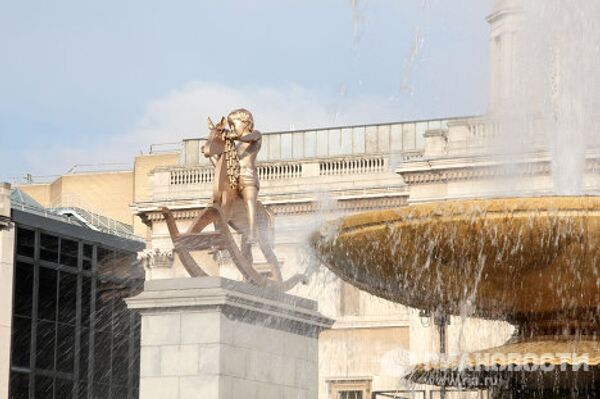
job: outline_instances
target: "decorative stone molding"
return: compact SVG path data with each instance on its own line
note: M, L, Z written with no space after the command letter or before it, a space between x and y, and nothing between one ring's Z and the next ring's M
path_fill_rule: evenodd
M168 268L172 267L174 260L174 255L172 251L164 251L158 248L154 250L147 250L142 252L138 257L138 262L143 266L145 270L150 270L154 268Z
M422 163L418 166L411 167L407 166L398 168L396 172L402 176L405 183L411 185L426 184L455 181L464 181L487 178L519 176L541 176L551 174L551 160L538 155L529 160L525 160L514 163L504 163L482 158L465 159L458 166L456 160L432 160L427 163ZM600 158L593 154L586 162L585 173L595 173L600 171Z
M403 206L407 204L408 194L403 187L399 187L396 191L388 191L379 193L375 192L365 195L347 195L336 198L334 205L327 209L333 211L359 211L373 209L383 209ZM321 204L312 197L301 200L269 202L268 200L263 202L267 209L275 215L289 215L313 213L318 212L321 208ZM175 208L171 210L176 220L191 220L197 217L206 206L205 204L200 205L196 203L183 205L179 209ZM158 204L150 209L146 209L138 212L144 223L149 224L164 220Z
M442 169L424 168L420 170L406 170L398 169L398 173L402 176L405 182L410 185L438 183L443 182L472 180L486 178L515 176L519 175L528 176L546 175L550 173L550 162L532 162L513 165L506 164L492 165L479 165L475 164L462 167L449 167Z
M6 216L1 216L0 214L0 231L10 229L13 225L13 224L10 217Z

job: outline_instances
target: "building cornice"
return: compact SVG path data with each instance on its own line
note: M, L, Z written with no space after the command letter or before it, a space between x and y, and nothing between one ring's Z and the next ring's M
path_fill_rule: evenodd
M484 156L476 156L469 158L444 158L415 162L410 165L404 165L396 170L406 184L411 185L442 183L457 181L464 181L499 177L522 176L536 176L549 175L551 171L551 160L546 156L535 155L530 158L512 162L499 160ZM600 158L594 157L587 160L585 168L586 173L594 172L600 170Z
M346 196L334 198L334 204L327 207L327 211L335 212L358 211L364 211L374 209L383 209L403 206L408 203L408 193L405 189L398 192L374 193L352 196ZM163 203L158 201L153 203L135 204L136 214L147 224L164 220L160 208L164 206L168 206L177 220L193 219L199 215L202 210L206 208L208 201L203 201L179 203L171 201ZM324 206L314 196L301 199L278 201L263 200L263 204L275 215L285 215L289 216L321 212Z

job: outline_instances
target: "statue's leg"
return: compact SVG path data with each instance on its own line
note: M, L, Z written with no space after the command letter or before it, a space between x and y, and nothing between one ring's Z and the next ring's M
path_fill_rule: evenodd
M248 223L248 240L249 244L254 244L256 241L256 225L257 205L258 187L250 185L244 187L241 193L247 209Z

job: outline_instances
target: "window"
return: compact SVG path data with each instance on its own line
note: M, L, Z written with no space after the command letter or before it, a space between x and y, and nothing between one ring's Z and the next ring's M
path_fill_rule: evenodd
M354 390L352 391L340 391L338 394L339 399L363 399L363 391L358 391Z
M34 257L35 236L35 232L31 230L19 228L17 230L17 254L19 255L26 256L32 258Z
M30 397L49 399L91 398L134 399L138 398L140 331L139 316L129 312L123 298L137 294L144 280L134 266L135 254L81 242L77 239L61 237L17 226L16 247L17 256L14 275L11 356L10 397L26 399Z
M378 147L377 126L367 126L365 135L366 133L365 143L366 147L365 149L366 153L377 153L378 149Z
M341 129L341 138L340 153L344 155L351 155L353 151L352 152L353 144L353 139L352 130L351 128Z
M303 146L304 138L304 133L302 132L296 132L298 133L293 133L293 158L295 159L299 159L303 157L304 155L304 144Z
M292 157L292 134L283 134L279 137L281 137L281 145L281 151L280 158L284 160L291 159Z
M359 379L348 378L336 380L331 380L327 381L329 393L328 399L366 399L370 398L371 392L371 379L366 377L363 378Z
M49 262L58 263L58 244L59 240L58 237L53 236L45 234L40 234L40 259Z
M353 153L356 154L361 154L365 152L365 128L363 127L355 127L357 128L353 128L353 133L352 131L353 139Z
M77 268L78 256L79 245L77 241L70 240L66 239L61 239L60 252L60 263L63 265L68 266L73 268Z
M317 132L315 131L309 131L304 133L304 157L309 157L307 158L315 157L317 152Z

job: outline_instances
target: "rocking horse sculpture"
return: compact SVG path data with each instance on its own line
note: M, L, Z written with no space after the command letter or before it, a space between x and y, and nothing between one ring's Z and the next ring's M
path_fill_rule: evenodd
M226 250L230 255L232 261L243 276L244 280L256 285L275 288L284 291L288 291L299 283L306 283L307 276L299 273L284 281L279 262L273 251L273 226L271 214L256 198L258 190L258 180L255 164L256 155L260 147L260 133L253 130L252 114L248 111L242 109L231 112L227 120L223 117L217 126L208 118L210 133L202 151L205 157L209 158L215 167L212 203L205 208L185 233L180 233L174 217L168 208L164 207L160 210L165 219L174 246L174 250L187 272L193 277L209 276L197 263L190 252L206 250ZM272 271L270 278L258 272L253 266L252 246L256 241ZM241 244L239 247L230 228L241 235ZM210 224L214 224L214 231L204 232L205 228ZM227 128L228 121L233 130ZM235 145L235 140L239 140L239 145Z

